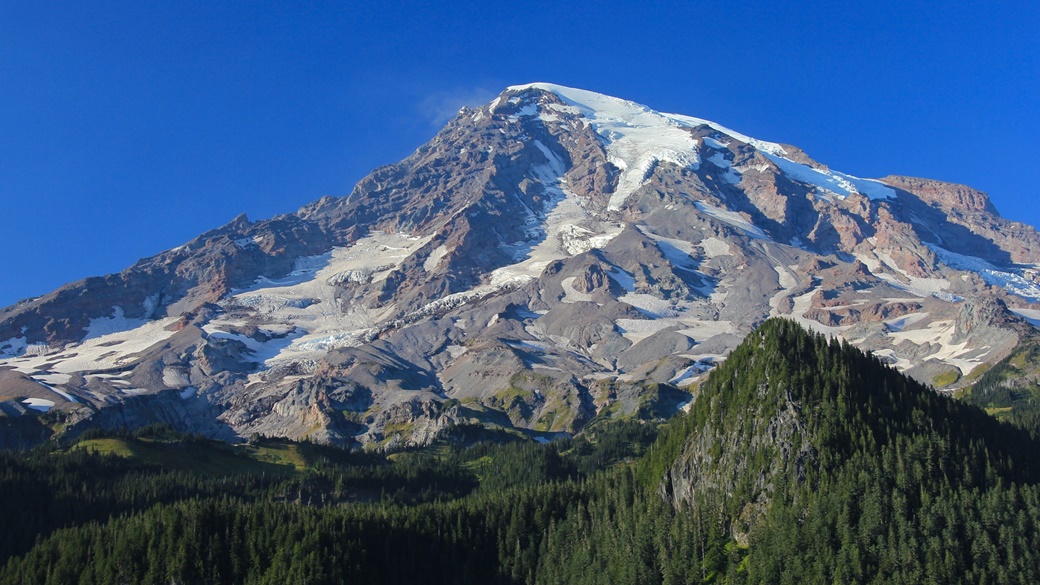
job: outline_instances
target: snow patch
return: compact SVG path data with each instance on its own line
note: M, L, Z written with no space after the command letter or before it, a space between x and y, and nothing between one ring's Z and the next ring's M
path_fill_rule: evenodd
M449 345L445 348L452 359L455 359L466 353L469 349L465 346L461 345Z
M27 351L18 362L18 370L32 373L33 370L46 368L52 374L68 374L79 372L110 369L124 366L136 361L137 355L155 344L163 342L176 332L167 329L179 320L175 317L154 321L127 319L123 318L121 310L116 309L114 318L91 321L102 323L92 331L97 332L112 328L116 331L95 337L88 336L82 343L66 346L59 354L54 355L49 351L34 356ZM138 322L143 323L134 329L120 330L121 328Z
M731 254L730 244L718 238L710 237L700 241L700 246L708 258L714 258L720 256L726 256Z
M60 395L64 398L70 402L76 403L80 402L76 397L64 391L57 388L49 387L52 391Z
M441 261L450 251L446 246L442 244L431 252L425 261L423 267L426 272L433 272Z
M778 284L784 289L791 289L798 285L798 280L795 274L792 270L784 266L778 265L772 267L778 273Z
M702 200L695 202L696 208L700 211L713 218L728 224L744 232L753 239L769 239L767 235L759 228L739 214L731 211L716 207Z
M672 327L674 323L668 320L660 319L617 319L616 325L623 336L634 344L662 330Z
M68 384L72 378L71 374L59 373L42 373L38 374L33 374L32 378L37 381L47 385L61 385Z
M730 142L724 142L708 136L702 138L703 142L708 146L720 150L727 150L729 146Z
M573 287L573 283L576 279L576 277L567 277L560 282L565 295L561 302L565 303L586 302L591 302L593 299L591 294L581 292Z
M344 310L337 299L341 284L348 282L381 282L406 259L427 244L432 237L415 237L408 234L373 232L348 246L336 248L324 254L298 259L291 274L279 279L260 277L250 287L235 291L221 304L255 306L266 322L262 327L284 337L259 342L249 337L227 333L243 323L215 321L203 328L212 336L232 338L242 342L266 368L272 367L281 361L304 361L322 349L358 345L372 333L371 329L393 310L393 306L373 308L351 305ZM289 322L294 323L296 328L284 326Z
M661 299L652 295L639 293L630 293L617 299L621 302L627 303L641 312L652 318L673 317L677 316L678 312L673 304L667 300Z
M42 412L46 412L55 406L55 402L50 400L39 398L29 398L22 400L22 404L27 404L28 408Z
M937 349L931 352L926 356L921 356L915 363L922 361L928 358L933 358L958 367L963 374L967 374L983 361L975 357L969 358L965 356L974 354L974 350L968 347L967 341L957 344L952 342L956 327L954 321L933 321L925 327L917 329L905 329L891 332L891 337L895 346L904 341L909 341L913 344ZM913 365L908 360L897 358L896 367L900 369L906 369Z
M275 332L269 332L268 335L274 335L266 341L259 341L251 337L227 331L221 328L229 326L228 322L214 321L204 325L203 329L212 339L228 339L242 343L251 355L252 360L262 364L267 367L271 366L271 362L296 341L302 337L304 333L301 329L292 329L289 333ZM338 346L331 343L323 344L317 343L316 349L328 350Z
M634 292L635 288L635 278L629 273L616 266L611 266L611 270L607 274L625 290L630 293Z

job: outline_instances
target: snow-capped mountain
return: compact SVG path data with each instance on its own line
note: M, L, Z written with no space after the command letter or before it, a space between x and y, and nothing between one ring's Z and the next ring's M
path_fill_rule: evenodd
M428 442L453 425L470 423L535 434L574 431L596 416L627 416L647 408L672 408L683 399L671 387L690 389L758 323L777 314L842 338L928 383L957 388L975 368L998 361L1034 330L1028 321L1040 319L1040 236L1032 227L1002 219L984 194L968 187L905 177L863 179L830 169L792 146L760 141L707 120L659 112L629 101L553 84L514 85L485 107L462 110L438 135L403 161L373 171L345 198L323 198L293 213L262 221L238 220L113 275L81 281L0 311L0 397L9 416L40 410L71 434L92 425L136 425L159 421L225 439L262 433L346 444L398 445Z

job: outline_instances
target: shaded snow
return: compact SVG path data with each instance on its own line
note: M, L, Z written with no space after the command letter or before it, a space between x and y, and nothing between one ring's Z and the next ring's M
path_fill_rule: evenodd
M664 238L657 238L656 243L663 256L674 266L691 271L695 270L698 265L692 256L693 248L692 244L683 241Z
M27 405L28 408L42 412L46 412L53 408L55 404L54 401L40 398L29 398L22 400L22 403Z
M612 266L610 271L607 273L609 277L619 284L623 289L630 293L635 290L635 278L629 273L616 266Z
M0 359L20 356L24 353L27 347L26 339L24 336L19 338L13 338L0 342Z
M1040 310L1021 308L1010 308L1010 311L1022 318L1035 327L1040 328Z
M680 371L672 378L667 382L680 388L688 386L695 382L699 376L712 370L717 364L713 358L706 358L700 360ZM685 404L679 406L681 410L682 408Z
M112 334L136 329L146 324L149 320L138 318L134 319L125 317L123 308L117 306L113 308L113 317L91 319L87 331L84 341Z
M718 176L725 182L731 184L735 184L740 182L741 178L740 174L732 168L732 163L720 152L715 152L707 160L714 165L724 171Z
M928 317L930 313L924 312L920 312L916 313L912 313L896 318L884 321L889 331L896 332L901 332Z

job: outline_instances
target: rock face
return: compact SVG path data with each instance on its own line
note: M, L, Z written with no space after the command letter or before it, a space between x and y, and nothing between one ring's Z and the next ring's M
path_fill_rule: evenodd
M427 443L451 425L473 423L528 433L573 432L598 415L630 411L632 393L603 392L603 384L694 384L750 331L769 316L787 316L812 329L841 337L929 383L953 384L976 367L999 360L1034 329L1019 316L1040 317L1040 235L1030 227L1000 218L984 193L960 186L902 176L868 181L830 170L794 147L760 141L705 120L660 112L623 100L555 85L513 86L485 107L466 109L409 158L370 173L346 198L323 198L293 213L253 223L243 216L184 245L140 262L118 274L87 279L0 311L0 396L24 405L30 397L51 402L49 416L75 418L72 430L92 424L137 424L156 419L214 436L243 437L258 433L344 444L399 446ZM611 407L624 394L626 408Z

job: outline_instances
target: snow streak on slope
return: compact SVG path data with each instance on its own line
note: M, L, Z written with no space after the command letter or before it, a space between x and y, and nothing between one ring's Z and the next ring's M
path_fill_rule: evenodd
M610 209L618 209L628 197L644 183L659 162L668 162L684 167L697 168L700 162L696 141L680 123L636 103L591 92L546 84L532 84L528 86L516 86L508 89L519 90L532 87L554 92L571 105L579 108L598 134L605 139L609 161L622 170L618 186L609 203Z
M867 179L863 179L828 169L824 170L816 169L804 164L794 162L785 158L766 152L762 152L765 156L775 163L788 177L806 183L814 185L842 197L846 197L853 193L860 193L871 199L888 199L896 197L894 190L877 181Z
M697 209L713 218L728 224L744 232L750 237L756 239L769 239L767 235L758 227L737 213L713 206L704 200L694 202Z
M566 167L561 158L536 139L533 144L545 155L547 162L533 167L532 172L555 201L551 211L542 219L545 238L530 246L516 264L497 269L491 273L490 284L494 287L523 284L537 278L550 262L582 253L604 246L622 231L623 225L596 220L586 209L584 202L569 189L565 175Z

